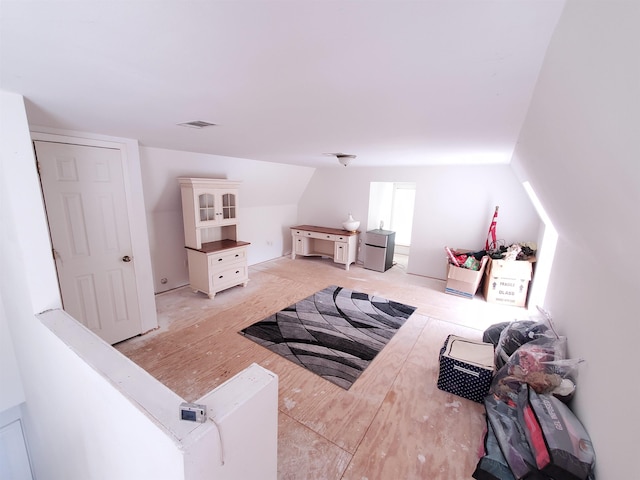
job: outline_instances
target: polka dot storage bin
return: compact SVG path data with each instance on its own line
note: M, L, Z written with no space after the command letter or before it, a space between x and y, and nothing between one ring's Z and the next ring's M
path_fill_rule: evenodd
M484 397L488 394L494 371L494 344L476 341L453 335L449 335L440 351L439 362L439 372L437 385L439 389L468 399L479 403L483 402Z

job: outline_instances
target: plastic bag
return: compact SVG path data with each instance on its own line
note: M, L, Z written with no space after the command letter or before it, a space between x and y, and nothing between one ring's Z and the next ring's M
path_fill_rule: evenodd
M496 347L498 346L500 338L501 332L512 323L510 322L503 322L494 324L487 328L483 333L483 342L488 343L492 343Z
M524 429L519 420L518 407L513 400L503 401L489 394L484 400L488 420L495 434L496 440L515 480L547 478L538 473L535 459L529 447Z
M527 384L539 394L553 394L566 403L572 398L576 388L578 369L581 359L567 359L567 341L565 337L554 338L542 337L525 344L518 348L503 367L499 369L492 381L490 392L503 399L514 398L518 393L522 384Z
M518 401L519 422L524 428L525 435L538 469L556 480L586 480L593 475L595 463L595 453L589 435L581 423L569 408L556 398L549 395L539 395L532 389L525 387L519 392Z
M550 338L554 339L559 337L554 330L550 314L539 308L540 315L537 319L527 320L517 320L512 322L501 330L500 337L495 350L495 364L497 369L501 368L515 351L523 345L539 338Z
M484 438L484 450L480 459L472 476L475 480L515 480L515 479L504 456L501 451L494 431L487 417L487 425Z

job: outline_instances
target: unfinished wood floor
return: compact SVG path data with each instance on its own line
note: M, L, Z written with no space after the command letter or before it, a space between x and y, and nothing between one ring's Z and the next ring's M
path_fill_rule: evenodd
M210 299L185 287L156 296L160 329L118 344L116 348L189 402L195 400L255 362L277 374L279 378L279 418L278 477L282 480L388 480L404 479L469 480L478 460L484 425L483 406L438 390L436 386L439 349L449 333L479 339L487 326L501 321L526 318L525 309L487 304L482 298L464 299L445 294L443 281L406 274L401 263L384 273L370 271L353 264L348 272L328 258L281 258L250 267L250 281L247 287L234 287ZM238 331L329 285L337 285L415 306L416 311L350 389L346 391L239 335Z

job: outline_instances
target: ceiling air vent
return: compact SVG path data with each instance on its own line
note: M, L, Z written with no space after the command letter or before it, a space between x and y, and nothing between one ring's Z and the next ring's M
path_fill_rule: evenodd
M204 121L198 121L192 121L183 123L179 123L178 126L182 126L191 128L195 128L199 129L212 126L216 126L216 124Z

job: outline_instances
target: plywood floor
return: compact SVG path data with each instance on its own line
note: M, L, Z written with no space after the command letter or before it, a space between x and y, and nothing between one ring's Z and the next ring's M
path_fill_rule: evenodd
M482 405L438 390L436 386L439 348L449 333L480 339L486 326L502 321L526 318L525 309L487 304L482 298L464 299L445 294L443 281L407 274L402 261L385 273L370 271L353 264L348 272L327 258L281 258L250 267L250 281L247 287L234 287L210 299L185 287L155 296L161 328L119 344L115 347L189 402L197 399L254 362L276 373L279 378L279 418L278 475L280 480L357 480L394 479L469 480L477 462L484 424ZM416 306L416 311L350 389L346 391L269 351L238 334L239 330L329 285L337 285Z

